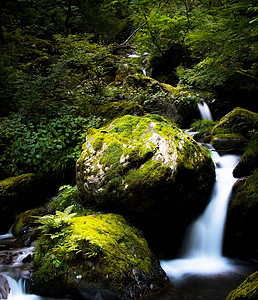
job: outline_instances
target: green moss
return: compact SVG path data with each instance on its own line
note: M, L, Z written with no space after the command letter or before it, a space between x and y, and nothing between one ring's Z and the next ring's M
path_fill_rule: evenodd
M241 206L242 210L246 212L246 213L254 208L256 208L258 204L258 188L257 184L258 180L258 173L257 171L252 175L247 177L244 184L238 192L238 193L234 199L233 203L229 203L232 207L233 208L237 206Z
M100 116L105 116L106 120L109 121L115 118L123 116L128 114L141 116L144 115L144 111L142 107L142 106L135 102L134 101L130 102L123 100L120 101L112 102L103 105L98 108L97 111Z
M143 192L142 188L143 189L148 189L157 187L160 184L164 183L166 180L172 173L170 166L163 165L162 163L157 161L149 160L143 165L138 169L133 169L128 172L124 179L125 185L128 185L132 191L138 191L140 186L141 188L141 192Z
M28 228L35 227L36 225L35 221L35 217L41 216L47 213L43 210L39 208L37 208L35 209L29 210L22 213L16 217L14 225L12 232L13 232L14 236L19 236L23 234L27 227Z
M237 107L232 111L230 112L220 120L218 124L214 127L213 132L214 133L219 133L224 130L232 132L240 133L247 137L248 136L252 135L254 131L258 129L258 114L242 108Z
M120 292L122 294L126 293L126 285L135 280L136 272L149 274L152 264L152 254L146 241L138 230L128 225L122 216L113 214L94 214L83 217L76 217L71 219L71 225L57 234L55 239L45 235L41 237L37 245L34 259L36 270L34 275L37 287L43 285L49 286L54 279L57 287L63 284L65 289L73 288L75 286L93 284L96 286L104 286Z
M18 186L25 184L27 184L31 181L35 181L33 180L37 179L37 175L32 173L27 173L29 174L25 174L15 177L10 177L0 181L0 189L3 193L7 190L10 189L14 189Z
M251 275L236 289L230 292L231 293L227 296L226 300L254 300L258 299L258 272L256 272Z

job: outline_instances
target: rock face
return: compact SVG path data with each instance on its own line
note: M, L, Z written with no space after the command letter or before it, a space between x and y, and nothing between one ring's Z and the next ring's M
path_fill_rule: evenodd
M65 295L71 296L75 299L135 299L141 296L158 290L164 286L167 280L165 273L161 268L157 259L150 250L146 241L138 230L128 224L122 216L115 214L93 214L82 217L78 217L72 218L68 227L63 226L61 230L51 233L56 237L51 239L50 235L43 235L38 241L34 258L35 268L35 284L34 288L39 294L59 297Z
M11 177L4 180L0 181L0 208L1 206L0 215L0 227L1 233L6 233L13 223L15 215L26 209L34 207L40 204L37 202L40 197L38 194L39 183L39 179L36 175L31 173L32 174L26 174L15 177Z
M153 223L155 217L160 218L153 229L165 226L166 215L172 224L169 225L170 229L176 224L174 236L175 240L192 220L206 205L207 195L214 180L214 165L206 151L184 132L161 117L156 115L148 115L144 117L135 117L127 115L114 121L106 127L88 134L84 149L76 165L77 183L80 197L84 200L84 206L97 206L102 209L121 212L131 216L147 226Z
M258 213L258 189L257 185L258 179L258 174L257 172L248 177L239 179L234 185L230 202L228 208L227 220L225 236L225 250L231 255L247 258L258 259L257 253L258 245L255 229L258 225L257 217Z
M238 287L234 290L230 292L226 299L227 300L254 300L258 299L258 272L256 272L251 275Z

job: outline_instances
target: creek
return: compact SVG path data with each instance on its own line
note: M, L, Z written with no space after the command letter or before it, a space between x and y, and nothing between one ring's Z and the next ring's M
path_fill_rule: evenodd
M224 300L229 292L236 287L250 274L256 270L254 266L235 260L223 257L223 236L228 203L230 196L232 187L236 180L233 176L232 172L239 159L239 156L233 155L224 155L220 156L212 147L210 149L216 169L216 179L209 203L205 210L189 228L186 234L182 249L177 259L166 261L161 261L161 265L167 274L170 280L166 289L160 293L144 297L148 300ZM31 267L31 259L34 249L33 247L29 248L15 249L15 240L10 231L7 234L0 236L0 245L2 250L0 252L0 273L4 275L8 280L11 292L7 300L50 300L54 298L46 298L30 294L28 286L29 271ZM212 119L209 109L206 103L198 105L202 119ZM10 257L10 262L1 265L2 258L6 259L6 257Z

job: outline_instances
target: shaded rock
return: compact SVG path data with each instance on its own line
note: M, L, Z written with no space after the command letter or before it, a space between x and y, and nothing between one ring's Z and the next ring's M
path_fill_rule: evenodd
M230 153L236 153L243 152L245 146L247 142L247 141L242 135L238 134L216 134L216 135L212 137L210 144L218 151Z
M233 175L238 178L241 177L248 176L254 173L254 172L258 167L258 141L257 136L255 142L252 142L251 144L242 156L239 162L235 168L233 172Z
M233 187L231 198L228 208L225 237L225 249L228 254L240 257L254 259L258 259L258 243L255 230L258 225L258 221L257 217L258 213L258 188L257 184L258 180L258 173L253 173L255 174L245 178L240 178Z
M152 291L161 289L167 280L165 273L161 268L157 259L150 250L146 241L138 230L128 224L122 216L113 214L93 214L88 216L72 218L68 227L62 226L62 229L57 231L51 230L56 237L51 239L50 235L43 235L38 241L34 257L35 268L34 279L34 288L37 293L43 295L59 297L63 295L70 295L76 299L135 299Z
M78 191L86 207L97 206L105 210L125 213L144 226L151 235L161 227L163 233L167 234L167 226L166 221L172 222L169 227L169 231L175 224L174 236L175 246L181 234L197 214L205 207L210 188L214 180L214 165L206 151L184 132L161 117L156 115L148 115L142 118L130 116L125 116L114 121L110 125L88 134L84 149L76 165Z
M39 225L36 218L40 216L42 216L46 214L46 210L42 208L38 208L30 210L29 210L22 213L16 216L14 224L12 231L12 233L16 238L17 243L20 245L28 247L29 246L38 238L39 233L36 229Z
M6 278L4 275L0 274L0 299L7 299L10 292L10 287Z
M38 205L41 198L39 194L40 179L36 175L31 173L32 174L26 174L15 177L11 177L4 180L0 181L0 208L1 206L0 215L0 226L2 233L6 233L13 223L15 216L22 211L34 207Z
M258 272L256 272L251 275L239 286L234 290L230 292L226 299L227 300L257 300L258 298Z
M215 126L213 132L218 134L220 130L229 129L230 129L230 132L236 132L241 134L246 137L248 137L254 131L258 129L258 114L242 108L237 107L226 115L219 121L218 125Z

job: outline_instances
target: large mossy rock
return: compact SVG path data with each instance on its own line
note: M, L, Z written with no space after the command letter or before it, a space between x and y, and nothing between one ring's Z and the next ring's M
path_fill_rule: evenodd
M38 206L41 198L39 191L40 184L40 180L37 175L31 173L29 174L25 174L15 177L11 177L1 181L0 182L0 229L1 233L6 233L9 228L10 228L14 221L14 217L19 213L27 209L32 208Z
M219 121L218 125L215 126L213 132L215 133L219 132L218 133L222 130L228 129L231 131L229 132L234 132L239 133L246 137L250 136L251 135L253 131L257 131L258 127L258 114L242 108L237 107L226 115Z
M94 214L86 216L71 218L70 227L63 227L61 231L57 232L52 232L52 239L50 235L43 235L38 241L34 258L35 267L34 280L34 286L35 292L43 295L59 297L66 295L72 296L75 299L135 299L141 296L158 290L164 286L167 280L166 274L161 268L159 262L150 250L148 245L139 230L129 225L121 215L113 214Z
M234 290L230 292L226 299L227 300L257 300L258 298L258 272L256 272L251 275L238 287Z
M212 160L205 150L200 146L187 134L158 115L148 115L144 117L134 117L128 115L113 121L110 125L88 134L84 149L76 165L77 183L80 197L84 200L84 206L97 206L104 210L122 212L132 217L150 229L150 223L155 231L159 228L163 228L159 235L161 236L171 230L175 244L178 238L196 215L205 207L210 188L214 181L214 166ZM165 220L169 220L170 225L166 226Z
M239 179L234 185L230 202L228 208L226 228L225 237L225 248L227 253L234 256L254 259L254 258L258 259L257 251L258 247L257 234L256 230L258 226L258 188L257 184L258 180L258 172L255 172L254 174L248 177Z

